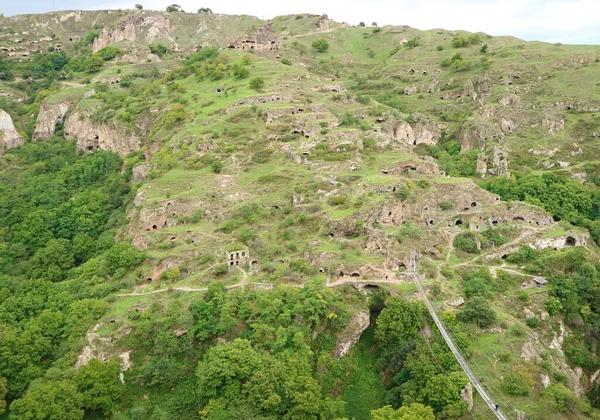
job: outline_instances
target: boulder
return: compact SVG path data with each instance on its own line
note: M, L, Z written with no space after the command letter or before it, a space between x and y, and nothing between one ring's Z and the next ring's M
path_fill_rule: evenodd
M471 383L467 383L464 388L461 392L461 399L467 403L467 408L469 412L471 412L473 408L473 391Z
M0 154L4 152L5 150L20 146L24 144L24 138L17 131L9 114L0 108Z
M348 353L351 348L357 343L361 335L367 328L370 322L370 317L368 312L359 312L352 315L345 329L339 334L334 353L334 358L339 359Z
M55 134L56 124L63 123L67 113L71 104L67 103L50 104L46 103L42 103L37 118L36 126L32 135L32 141L44 140Z

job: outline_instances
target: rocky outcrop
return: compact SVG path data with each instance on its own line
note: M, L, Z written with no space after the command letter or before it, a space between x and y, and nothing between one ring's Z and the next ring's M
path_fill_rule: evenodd
M325 32L330 30L330 24L334 22L333 21L329 19L327 14L323 14L319 19L318 23L317 24L319 28L319 30Z
M40 106L40 110L38 114L36 126L32 135L32 141L44 140L54 135L56 128L56 124L63 123L67 113L71 104L67 103L50 104L46 103L42 103Z
M133 134L127 134L123 128L117 126L114 122L102 123L97 123L93 122L88 115L80 112L73 112L66 120L64 130L65 139L69 140L76 139L78 148L86 151L106 150L126 154L140 149L140 139Z
M101 49L114 43L126 40L132 41L136 40L135 22L136 20L134 15L128 17L125 21L121 22L117 29L110 31L105 28L99 37L94 40L92 48L93 52L96 53Z
M589 234L572 234L549 238L543 238L536 241L532 246L533 248L538 249L542 249L551 248L555 250L570 246L586 246L588 242L589 238Z
M339 335L334 353L334 358L339 359L348 353L351 348L357 343L361 335L367 328L370 322L370 317L368 312L359 312L351 316L347 326Z
M510 174L508 170L509 161L507 152L495 146L492 157L488 170L488 172L494 175L499 176L506 176Z
M228 45L228 48L236 48L246 50L276 50L281 47L281 43L276 34L271 23L267 22L257 29L255 33L250 33L232 42Z
M132 181L135 182L140 182L145 180L149 172L150 168L150 164L142 164L135 166L132 171Z
M9 149L20 146L24 144L24 138L17 131L9 114L0 108L0 154Z
M461 392L461 399L466 402L468 411L471 412L473 408L473 391L471 383L467 383L464 388Z

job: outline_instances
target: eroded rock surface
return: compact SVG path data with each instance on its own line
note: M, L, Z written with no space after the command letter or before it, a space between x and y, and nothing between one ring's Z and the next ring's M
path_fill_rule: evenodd
M0 154L9 149L20 146L24 144L24 138L17 131L13 123L12 119L8 113L1 109L0 110Z
M34 141L46 139L54 135L56 128L56 124L63 123L70 106L68 103L62 103L54 104L42 103L38 115L35 129L32 135L32 140Z
M123 129L119 127L113 122L105 123L97 123L93 122L88 115L79 112L75 112L68 117L65 123L64 132L65 138L68 140L76 139L78 148L87 151L106 150L126 154L140 149L140 139L133 134L129 134Z
M367 328L370 322L370 317L368 312L360 312L351 316L351 317L345 329L339 334L334 354L335 359L339 359L348 353L353 346L357 343L361 335Z

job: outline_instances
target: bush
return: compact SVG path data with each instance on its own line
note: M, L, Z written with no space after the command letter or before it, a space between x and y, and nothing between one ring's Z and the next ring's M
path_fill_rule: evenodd
M328 204L335 206L344 205L346 201L346 197L344 196L332 196L328 198Z
M154 43L149 44L149 49L151 53L157 55L157 56L162 57L168 52L168 48L165 46L159 43L154 42Z
M246 68L238 64L234 64L232 68L232 76L237 79L241 79L246 78L250 75L250 71Z
M404 202L410 195L410 189L405 185L398 187L394 195L399 199Z
M260 77L256 77L256 78L251 79L249 83L249 87L254 90L259 90L265 87L265 83L264 78Z
M119 54L122 52L117 48L113 46L108 46L99 50L96 54L97 54L105 61L109 61L113 59Z
M126 88L130 87L133 83L132 79L128 76L125 76L121 78L120 82L120 86Z
M445 201L441 201L438 203L438 207L443 211L451 210L454 206L454 202L449 200L443 200Z
M463 322L476 324L481 328L485 328L496 322L496 314L489 302L482 297L476 296L466 302L462 310L461 310L456 318Z
M537 328L539 325L539 318L535 317L532 317L527 319L526 324L531 328Z
M481 55L482 54L486 54L488 49L488 45L487 44L483 44L480 50Z
M475 238L473 234L469 233L461 233L454 238L453 245L456 249L458 249L468 253L478 253L478 246Z
M281 61L282 64L286 65L291 66L292 64L291 60L290 60L286 58L282 58Z
M461 36L458 36L453 39L451 43L452 47L457 48L463 48L469 45L468 40Z
M219 161L216 160L211 163L211 164L212 171L217 174L220 173L223 167L223 163Z
M327 40L323 38L316 40L312 43L312 48L314 48L317 52L322 53L328 51L329 47L329 44Z
M417 47L421 45L421 42L420 37L418 37L414 36L416 37L411 37L405 45L409 48L413 48Z
M519 396L525 396L529 394L530 390L533 385L533 376L525 367L521 366L508 374L505 378L500 387L509 394Z

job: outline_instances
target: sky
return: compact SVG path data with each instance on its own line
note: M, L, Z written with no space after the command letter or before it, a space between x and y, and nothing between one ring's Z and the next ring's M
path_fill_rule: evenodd
M537 40L555 43L600 45L600 0L360 0L302 0L298 1L282 0L261 1L235 0L216 1L208 0L170 0L179 3L186 12L194 12L200 7L209 7L216 13L252 15L266 19L279 15L304 13L321 14L326 13L331 19L352 24L377 22L379 26L390 24L397 25L408 25L422 30L436 28L482 32L494 35L510 35L527 40ZM29 13L41 13L51 11L81 9L87 10L104 9L130 9L139 1L145 9L163 10L171 3L167 0L62 0L1 0L0 11L6 16Z

